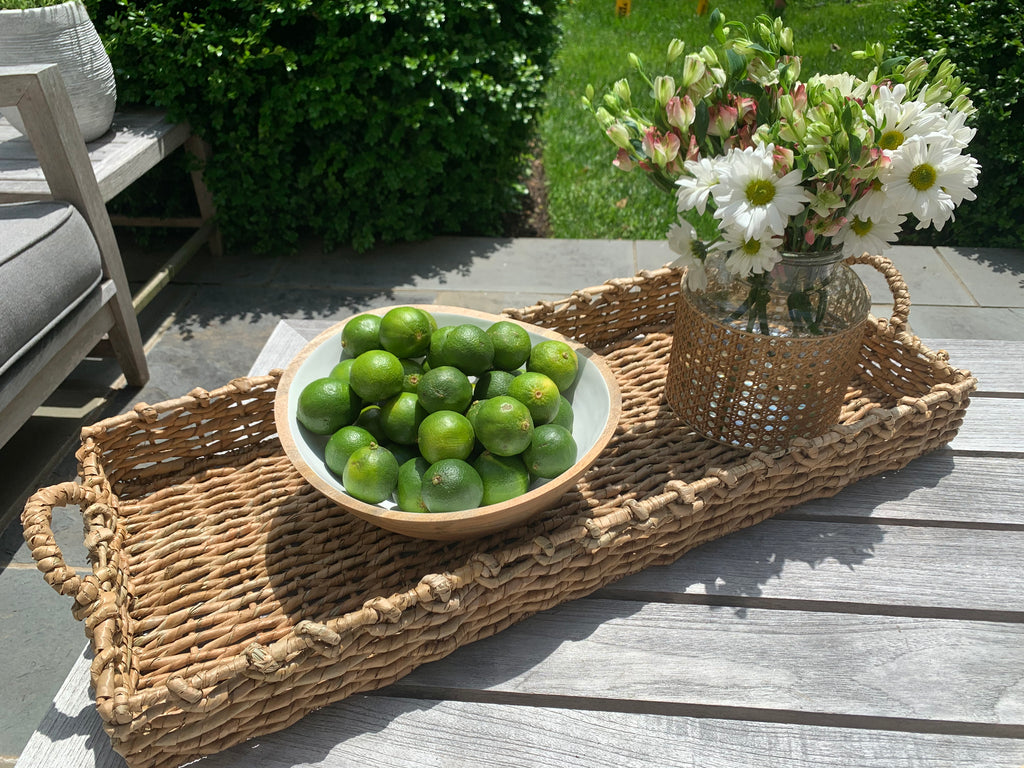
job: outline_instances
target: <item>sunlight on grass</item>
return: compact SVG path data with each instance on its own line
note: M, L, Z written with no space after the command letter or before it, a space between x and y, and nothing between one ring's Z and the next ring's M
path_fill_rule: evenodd
M651 71L659 71L671 38L682 39L690 52L708 43L708 18L696 16L697 0L633 0L630 16L616 18L614 0L568 0L561 15L563 37L556 73L547 85L547 106L540 127L548 189L549 215L554 236L568 238L661 239L675 216L673 199L653 186L638 170L627 174L611 166L615 151L581 101L589 82L599 95L621 77L628 76L635 91L643 82L632 73L626 54L634 51ZM867 42L887 39L891 2L845 2L841 0L790 0L783 20L794 29L798 50L803 57L803 79L818 71L863 71L862 63L853 61L850 52L863 48ZM722 1L716 4L728 18L748 23L771 5L763 0Z

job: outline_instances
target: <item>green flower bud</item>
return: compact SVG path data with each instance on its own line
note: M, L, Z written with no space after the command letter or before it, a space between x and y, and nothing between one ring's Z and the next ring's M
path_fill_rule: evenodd
M953 77L956 68L955 64L951 61L945 58L939 65L935 79L938 80L947 80Z
M631 146L627 129L619 123L614 123L605 130L608 136L615 145L623 149L629 149Z
M788 121L792 121L794 118L794 101L791 95L787 93L785 93L779 96L777 104L780 114Z
M929 65L922 57L918 57L909 63L906 67L903 73L903 80L909 81L925 75L929 69Z
M682 87L687 90L704 76L706 69L703 59L698 54L688 54L684 60L682 80Z
M779 39L781 50L786 53L791 54L795 53L793 29L786 27L781 30L779 35Z
M685 48L685 44L682 40L674 39L668 45L667 59L668 63L673 63L679 56L683 54Z
M951 110L968 113L968 115L972 114L976 111L970 98L965 94L961 94L955 98L949 106Z
M631 105L631 94L628 81L624 79L620 79L613 85L613 92L620 102L627 106Z
M595 111L595 116L602 128L606 129L617 121L615 119L604 107L600 107Z
M675 94L676 87L674 79L670 76L657 76L654 82L654 92L657 105L663 108Z

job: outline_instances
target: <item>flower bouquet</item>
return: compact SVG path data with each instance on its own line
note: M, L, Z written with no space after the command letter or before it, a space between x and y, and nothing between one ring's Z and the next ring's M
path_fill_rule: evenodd
M817 75L802 81L792 33L779 19L760 16L750 27L726 20L717 10L710 15L712 44L684 56L684 43L674 39L668 48L667 73L652 76L634 54L630 61L647 86L645 98L635 100L627 79L619 80L597 104L591 87L584 100L618 150L613 163L625 172L639 167L658 187L675 194L680 219L666 235L684 270L664 391L678 418L701 435L737 447L767 450L786 448L795 439L821 436L835 425L858 367L869 326L870 296L857 275L843 261L844 256L875 265L884 273L895 296L904 292L902 278L881 253L897 239L901 227L913 216L919 228L944 226L962 201L973 199L980 166L965 150L975 131L966 124L974 108L951 63L940 54L931 61L888 58L881 43L856 54L870 74ZM897 332L906 320L893 314L892 326Z
M966 89L954 75L954 66L940 53L933 60L888 58L881 43L853 55L873 68L865 78L846 73L800 79L801 61L795 52L793 34L780 20L761 15L751 27L725 19L717 9L710 17L713 44L684 55L684 43L673 39L668 48L667 73L652 76L635 54L629 59L649 90L649 98L635 100L628 81L622 78L597 103L591 86L584 100L618 150L613 163L625 172L639 167L660 188L675 193L680 219L667 233L668 243L686 272L686 285L694 295L708 291L709 275L720 281L742 279L745 290L727 315L750 331L802 335L826 332L828 272L819 270L791 279L792 266L820 260L824 252L842 256L881 253L892 245L909 216L917 220L917 228L942 228L962 201L974 199L980 166L965 150L975 131L965 123L974 111ZM768 320L768 292L781 283L789 320L784 328ZM785 257L788 273L776 270Z

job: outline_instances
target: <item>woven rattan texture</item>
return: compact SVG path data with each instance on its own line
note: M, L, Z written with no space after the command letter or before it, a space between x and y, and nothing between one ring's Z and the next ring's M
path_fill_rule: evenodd
M769 451L787 447L794 436L817 437L836 424L847 389L858 365L861 341L868 330L863 322L838 333L808 338L782 338L737 330L715 320L697 309L683 292L679 298L666 383L667 400L680 420L701 435L730 445Z
M682 427L665 402L664 387L680 273L664 268L576 293L564 300L507 314L573 336L604 355L622 387L623 415L615 436L595 465L557 507L518 528L473 541L449 543L407 539L342 513L306 484L282 454L272 423L274 390L280 371L136 410L85 429L78 456L83 480L43 489L30 500L23 516L26 539L49 584L72 599L95 651L92 673L98 707L114 746L133 768L169 768L285 726L317 707L397 680L417 666L649 565L671 562L690 548L765 519L806 499L830 495L861 477L895 469L953 439L975 381L885 322L872 322L857 381L847 394L839 425L821 437L775 453L742 451L707 440ZM73 502L82 508L94 572L84 578L65 565L50 528L52 508Z

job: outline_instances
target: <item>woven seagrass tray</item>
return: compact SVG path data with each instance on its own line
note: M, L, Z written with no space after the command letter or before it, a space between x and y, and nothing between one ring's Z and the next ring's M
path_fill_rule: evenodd
M905 332L902 321L871 320L863 343L859 375L851 387L838 424L825 435L774 453L746 452L704 439L682 428L665 402L663 389L681 273L665 267L576 292L564 300L506 312L512 317L558 330L604 355L622 387L622 418L612 442L580 483L553 508L518 528L474 540L451 543L409 539L343 513L302 480L281 451L272 416L277 371L155 405L140 404L131 412L84 429L78 456L82 481L45 488L30 500L22 517L26 539L46 579L57 591L71 598L93 647L92 677L97 706L114 747L133 768L169 768L288 725L319 706L396 681L417 666L647 566L671 562L692 547L768 518L804 500L831 495L860 478L895 469L954 438L977 381ZM52 508L70 504L81 506L94 573L83 577L65 564L51 529Z

